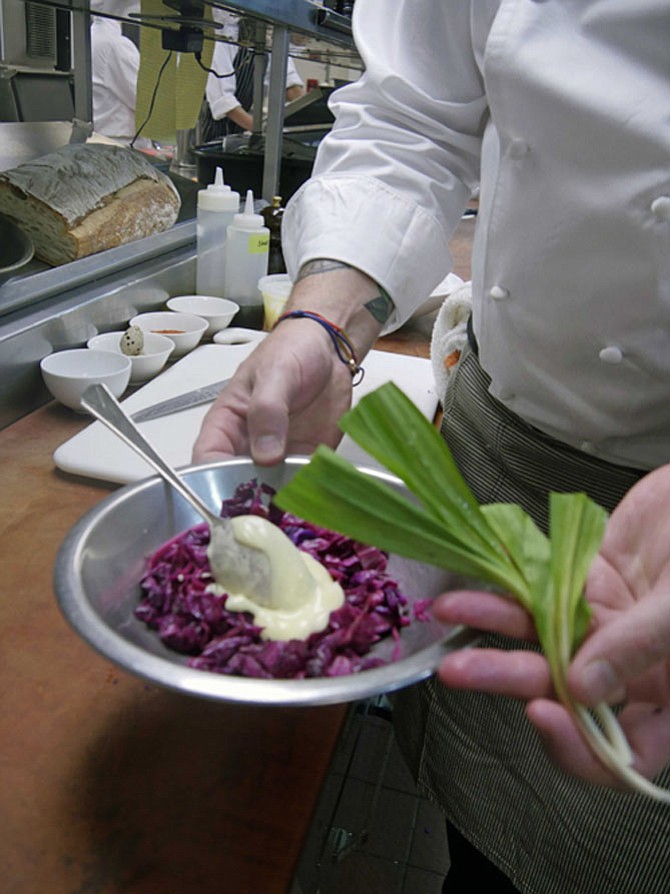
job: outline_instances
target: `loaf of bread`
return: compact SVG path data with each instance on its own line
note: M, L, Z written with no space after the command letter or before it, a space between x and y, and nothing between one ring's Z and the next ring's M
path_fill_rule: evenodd
M69 145L39 158L0 173L0 212L13 220L34 242L36 256L50 265L58 265L166 230L175 223L180 209L179 194L170 179L155 168L147 158L135 150L108 144L89 143Z

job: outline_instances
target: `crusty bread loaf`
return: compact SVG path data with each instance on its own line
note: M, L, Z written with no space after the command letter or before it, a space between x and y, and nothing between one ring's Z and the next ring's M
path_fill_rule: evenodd
M159 171L140 152L115 145L90 143L68 145L47 155L0 173L0 212L15 221L33 240L37 257L52 265L58 265L168 229L176 221L180 207L179 194L169 178Z

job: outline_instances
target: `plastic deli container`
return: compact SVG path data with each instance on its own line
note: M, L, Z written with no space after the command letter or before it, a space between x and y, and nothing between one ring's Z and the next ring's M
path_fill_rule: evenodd
M264 330L270 330L282 312L291 291L293 284L289 278L288 274L272 274L261 277L257 284L262 297L264 310Z

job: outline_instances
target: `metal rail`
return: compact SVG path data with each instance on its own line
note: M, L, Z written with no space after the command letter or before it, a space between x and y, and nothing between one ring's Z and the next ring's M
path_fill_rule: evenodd
M213 0L201 0L207 6L251 15L276 26L280 26L350 48L354 47L351 28L351 20L347 17L334 12L311 0L249 0L226 0L225 4ZM190 7L189 0L184 0L183 7Z

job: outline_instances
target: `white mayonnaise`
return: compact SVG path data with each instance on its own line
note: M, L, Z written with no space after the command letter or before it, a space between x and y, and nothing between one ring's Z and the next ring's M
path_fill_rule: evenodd
M339 584L332 580L327 570L311 556L297 549L284 532L266 519L253 515L244 515L231 519L235 539L242 544L259 550L264 553L269 563L271 588L267 604L261 605L245 594L229 592L225 607L233 611L249 611L257 625L263 627L262 638L272 640L305 639L312 633L321 631L327 626L330 614L344 603L344 592ZM212 584L208 590L222 595L225 591L219 584Z

